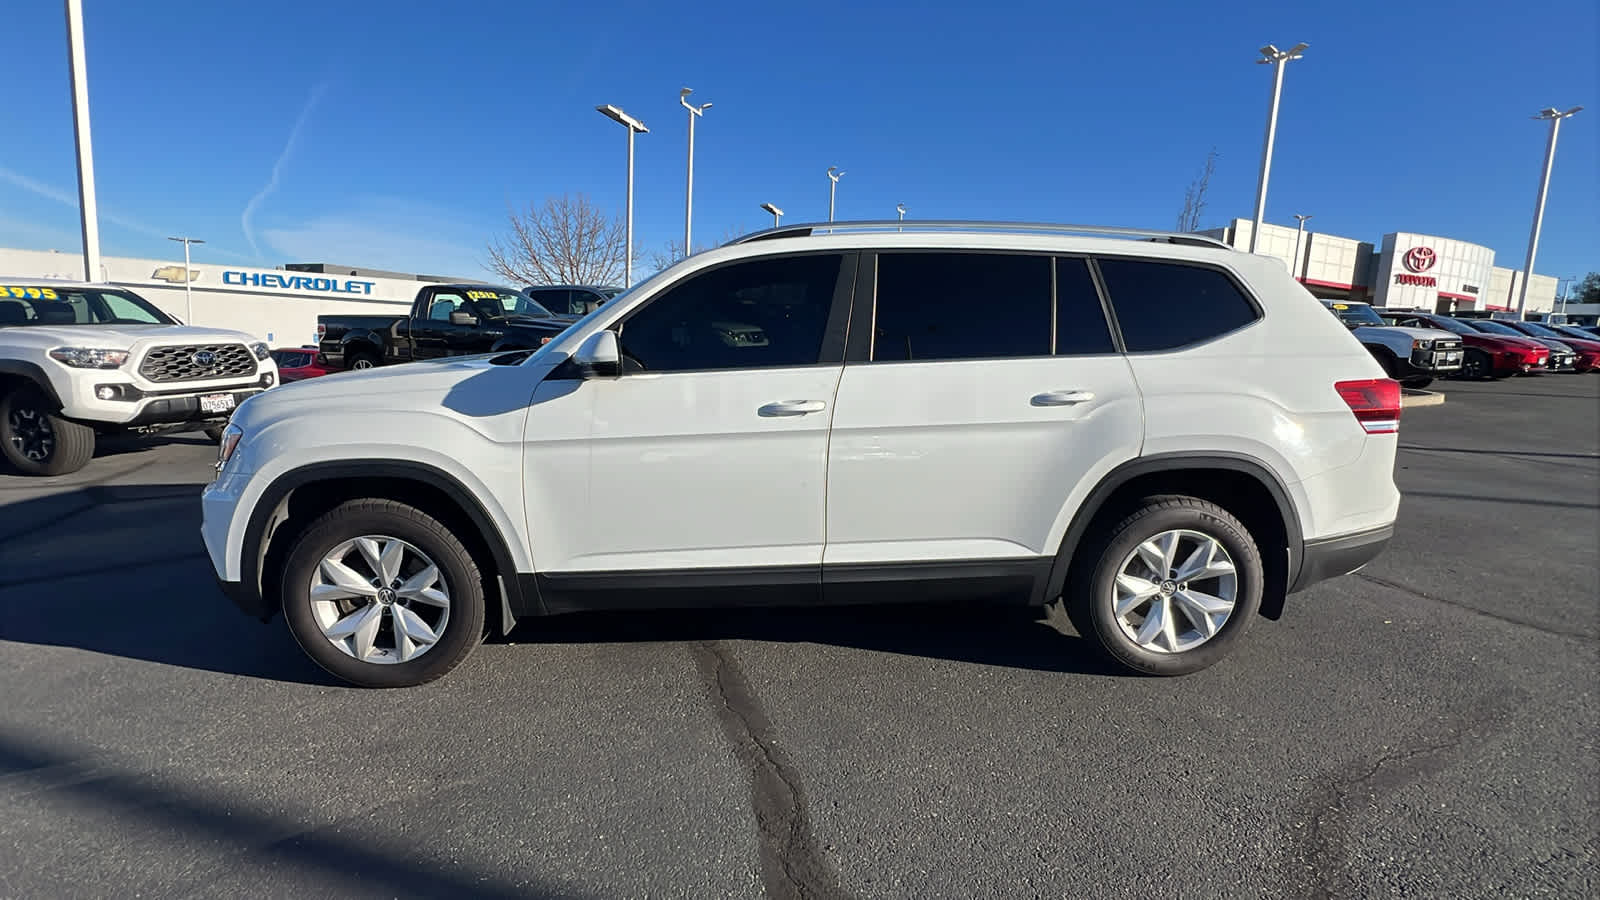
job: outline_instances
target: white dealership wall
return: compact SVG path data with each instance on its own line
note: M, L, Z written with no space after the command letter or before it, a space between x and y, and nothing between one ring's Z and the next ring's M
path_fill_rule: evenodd
M1427 309L1441 311L1481 309L1484 293L1489 288L1495 253L1489 247L1437 236L1398 232L1384 235L1374 285L1374 304L1378 306Z
M1489 287L1486 293L1487 308L1495 310L1515 310L1522 281L1522 272L1501 267L1493 267ZM1536 273L1529 283L1529 290L1525 312L1554 311L1556 304L1556 292L1558 281L1557 277L1540 275Z
M132 290L176 318L198 325L230 328L248 333L275 346L298 346L315 342L316 317L320 314L398 314L407 311L422 282L414 279L296 271L207 263L191 263L192 314L186 314L182 263L170 260L102 256L101 281ZM7 277L82 280L82 256L75 253L0 248L0 282Z

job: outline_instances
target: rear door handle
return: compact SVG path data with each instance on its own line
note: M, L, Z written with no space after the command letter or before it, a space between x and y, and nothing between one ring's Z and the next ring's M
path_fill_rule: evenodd
M825 402L818 400L793 400L789 401L777 401L761 406L758 411L759 415L763 417L785 417L798 416L823 411L826 407Z
M1039 407L1060 406L1067 406L1092 401L1095 396L1093 392L1080 390L1063 390L1046 392L1035 395L1031 398L1031 405Z

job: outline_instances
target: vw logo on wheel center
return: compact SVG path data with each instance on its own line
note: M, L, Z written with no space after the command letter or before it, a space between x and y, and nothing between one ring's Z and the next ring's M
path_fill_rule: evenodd
M212 368L216 363L216 354L208 350L200 350L191 355L190 360L193 364L201 368Z

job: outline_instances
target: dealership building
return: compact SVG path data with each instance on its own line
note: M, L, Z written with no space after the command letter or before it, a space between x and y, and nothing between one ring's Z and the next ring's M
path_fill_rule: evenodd
M1515 311L1524 273L1495 265L1494 249L1447 237L1401 232L1385 234L1378 243L1278 225L1264 224L1257 252L1277 258L1316 296L1326 299L1362 301L1379 307L1418 308L1444 313L1483 310L1492 311ZM1535 274L1529 284L1525 313L1549 313L1555 309L1558 278ZM1248 250L1253 221L1235 218L1228 226L1203 232L1239 249Z
M402 314L408 311L421 283L482 280L406 274L322 263L290 264L276 269L196 262L185 269L182 260L103 257L97 281L131 289L177 319L191 324L238 329L278 347L316 343L316 316L324 314ZM82 254L0 248L0 282L8 278L82 280L83 260Z

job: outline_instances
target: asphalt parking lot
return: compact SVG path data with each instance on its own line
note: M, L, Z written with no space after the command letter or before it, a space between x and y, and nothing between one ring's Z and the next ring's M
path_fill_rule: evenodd
M215 449L196 434L115 445L77 475L49 481L0 476L0 897L86 896L965 896L1596 896L1600 891L1600 375L1441 384L1447 403L1405 412L1397 477L1405 496L1395 544L1366 570L1293 597L1282 622L1260 621L1232 659L1183 680L1131 678L1105 673L1073 638L1026 614L934 608L587 616L524 623L508 640L489 643L446 679L419 689L379 692L338 687L304 658L279 620L265 627L236 613L216 590L198 535L198 500Z

